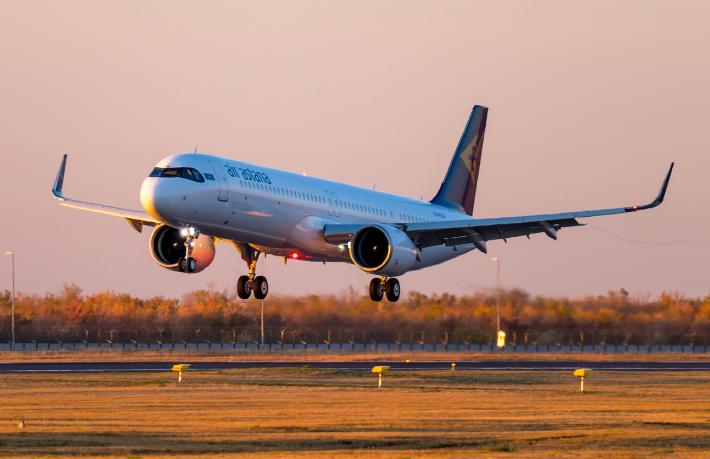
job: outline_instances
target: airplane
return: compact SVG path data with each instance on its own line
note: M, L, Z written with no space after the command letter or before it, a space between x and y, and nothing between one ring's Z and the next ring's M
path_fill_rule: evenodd
M63 206L123 218L139 233L145 225L153 228L149 244L150 255L161 268L184 273L197 273L207 268L215 258L215 241L231 241L246 263L248 272L237 279L237 293L240 298L265 298L270 290L266 277L256 275L257 262L262 254L283 257L283 261L334 262L351 263L366 273L375 276L369 283L369 294L372 301L398 301L401 291L397 276L442 263L474 250L487 254L487 242L542 233L556 241L559 229L584 225L577 219L641 211L657 207L663 202L674 165L670 165L657 197L649 204L594 210L496 218L478 218L473 215L488 109L477 104L472 110L445 177L436 195L428 202L212 155L191 153L168 156L157 163L140 187L140 201L144 210L132 210L72 199L62 193L68 155L63 156L52 190Z

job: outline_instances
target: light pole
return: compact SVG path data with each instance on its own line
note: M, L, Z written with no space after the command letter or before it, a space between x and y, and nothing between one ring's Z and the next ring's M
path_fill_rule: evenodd
M500 281L501 275L501 261L499 257L494 257L490 259L496 263L496 330L497 334L500 330L500 295L501 285Z
M4 251L5 255L11 256L12 287L11 308L11 349L15 351L15 262L14 251Z
M261 303L260 326L261 342L261 344L263 348L265 342L264 321L264 301L262 298Z

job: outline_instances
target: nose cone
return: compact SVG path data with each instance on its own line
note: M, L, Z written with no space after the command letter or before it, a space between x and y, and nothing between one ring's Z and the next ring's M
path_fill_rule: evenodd
M143 182L140 191L140 200L142 205L146 212L156 219L161 220L161 218L157 210L156 203L156 190L159 179L155 177L148 177Z

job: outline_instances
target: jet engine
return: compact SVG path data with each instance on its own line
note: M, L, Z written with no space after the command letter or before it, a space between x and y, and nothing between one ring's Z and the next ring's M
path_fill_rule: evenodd
M414 244L407 234L400 230L386 225L374 225L361 228L354 235L350 243L350 257L354 264L365 272L387 276L396 276L406 273L415 265L417 258L417 250Z
M165 225L160 225L154 229L149 242L149 249L152 257L159 266L174 271L180 271L179 262L182 257L185 257L185 240L181 235L179 229ZM215 255L215 248L212 238L201 233L195 240L191 255L195 259L196 265L194 272L200 272L209 266L213 260Z

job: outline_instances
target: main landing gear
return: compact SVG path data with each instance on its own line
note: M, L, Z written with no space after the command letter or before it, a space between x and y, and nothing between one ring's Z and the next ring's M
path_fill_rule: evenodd
M238 278L237 283L237 294L242 299L248 299L252 293L256 299L264 299L268 295L269 287L268 282L265 276L255 276L257 261L261 252L255 250L247 245L238 244L237 247L241 253L243 258L247 263L249 267L248 275L243 275Z
M382 278L375 278L371 280L369 287L369 292L371 300L377 302L382 301L383 297L386 296L387 300L391 302L397 302L400 296L400 286L399 281L395 278L387 278L383 276Z
M196 261L191 255L197 239L200 235L199 230L193 227L187 227L180 229L180 236L184 239L185 251L185 256L180 258L178 262L179 271L187 273L193 273L196 269Z

